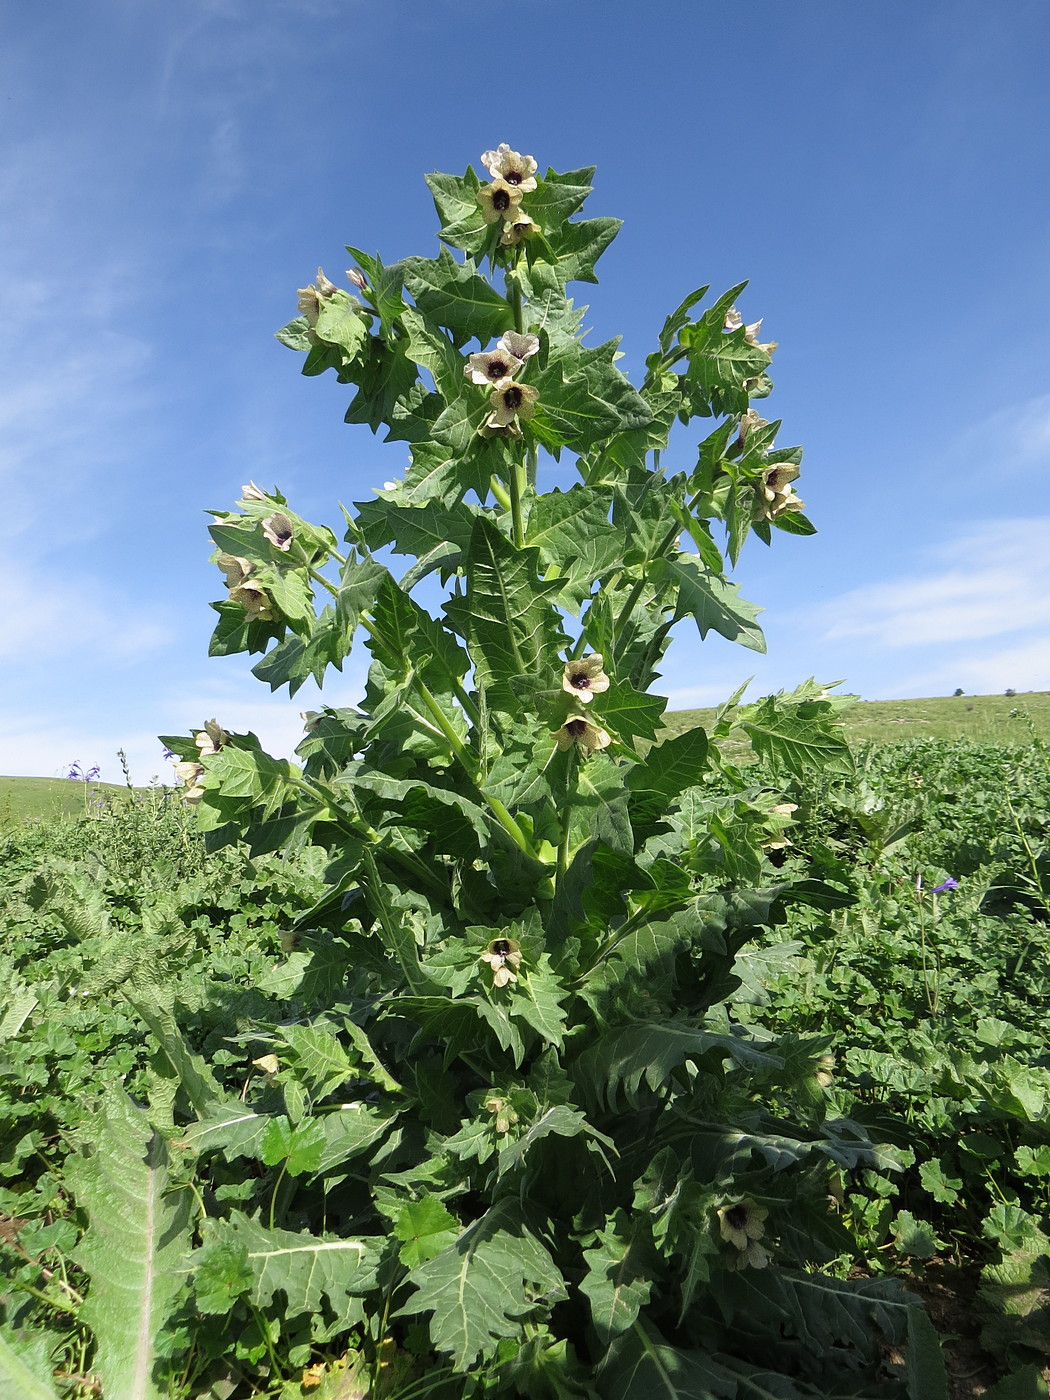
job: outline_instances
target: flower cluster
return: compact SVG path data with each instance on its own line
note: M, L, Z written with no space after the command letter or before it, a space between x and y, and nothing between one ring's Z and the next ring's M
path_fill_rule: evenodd
M755 500L754 513L756 519L773 521L783 514L804 510L804 503L789 484L799 476L799 467L790 463L778 463L765 469L759 482Z
M501 143L497 149L484 152L480 160L491 176L491 183L482 185L478 191L477 197L485 222L491 224L502 221L501 242L504 246L514 246L535 230L534 221L521 210L522 196L536 189L537 183L535 176L537 164L533 157L511 150L507 143Z
M589 704L594 694L601 693L609 689L610 681L603 668L605 660L601 654L596 653L564 663L561 688L583 704ZM585 715L575 714L568 717L560 729L552 733L559 749L566 750L575 744L588 753L607 748L613 742L608 732Z
M174 763L175 773L186 789L182 796L189 805L199 804L204 791L201 781L205 771L203 763L197 760L187 760ZM219 752L229 739L229 734L213 719L206 722L204 729L195 736L195 743L201 757Z
M501 337L493 351L470 354L463 372L473 384L493 387L489 399L492 409L479 431L484 435L499 431L514 436L520 436L519 420L527 420L533 416L538 391L514 378L528 360L538 352L541 345L537 336L508 331Z

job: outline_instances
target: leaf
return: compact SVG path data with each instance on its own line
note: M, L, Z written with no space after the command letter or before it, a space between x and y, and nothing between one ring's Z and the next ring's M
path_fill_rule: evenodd
M345 1326L359 1320L362 1311L358 1298L374 1286L381 1241L368 1238L320 1238L308 1233L266 1228L235 1210L229 1220L211 1222L212 1237L236 1249L243 1248L253 1275L252 1301L258 1307L271 1308L276 1292L285 1293L287 1317L319 1313L325 1300Z
M66 1172L79 1206L88 1215L89 1226L73 1254L76 1261L91 1276L91 1286L78 1319L93 1330L98 1348L93 1367L108 1400L157 1400L168 1391L155 1384L154 1369L158 1345L185 1280L185 1261L190 1242L191 1195L182 1189L168 1199L168 1152L163 1140L123 1091L110 1091L92 1137L90 1154L69 1160Z
M479 518L475 523L466 562L467 593L446 603L445 610L457 631L466 638L477 678L486 687L517 676L540 676L545 674L564 642L557 612L547 599L561 588L561 580L539 580L539 551L530 547L518 551L487 519ZM499 691L493 702L513 705L513 700Z
M905 1379L910 1400L948 1400L948 1388L947 1373L938 1335L926 1312L920 1307L912 1307L908 1313L908 1332Z
M593 714L598 715L627 743L638 737L652 741L656 739L667 703L665 698L637 690L627 681L614 680L606 692L595 694L590 710Z
M563 1280L543 1245L518 1221L510 1203L500 1202L464 1231L454 1245L410 1272L406 1281L418 1290L399 1311L401 1315L431 1312L430 1336L434 1348L452 1355L456 1371L467 1371L479 1357L492 1356L499 1340L520 1335L520 1317L534 1306L543 1294L565 1297Z
M501 1150L499 1154L498 1175L501 1176L523 1164L529 1150L536 1142L552 1134L568 1138L584 1135L599 1142L611 1150L616 1151L612 1141L591 1127L580 1111L563 1104L559 1104L550 1108L537 1119L520 1138Z
M12 987L7 995L7 1006L0 1024L0 1044L16 1036L38 1002L36 993L25 988L18 990Z
M4 1335L0 1332L0 1400L59 1400L59 1392L36 1375L23 1361L18 1352Z
M429 1194L425 1194L420 1200L408 1203L403 1207L394 1227L394 1235L403 1242L399 1254L402 1263L411 1269L427 1262L455 1243L461 1233L461 1225L441 1202Z
M737 1395L738 1377L711 1357L708 1352L680 1350L664 1344L639 1323L616 1338L600 1364L601 1394L608 1400L716 1400L720 1397L731 1400ZM764 1392L757 1387L749 1387L746 1394L756 1397L771 1397L773 1392Z
M260 1157L264 1164L270 1166L283 1165L290 1176L294 1177L315 1172L320 1164L325 1144L325 1134L322 1126L316 1119L306 1118L294 1125L283 1115L269 1120L260 1140Z
M797 712L803 708L778 704L778 697L770 696L740 712L737 723L747 735L755 752L796 777L803 777L814 771L853 772L852 754L842 725L829 723L831 716L806 716Z
M552 569L569 582L566 588L567 604L576 612L582 599L590 594L594 580L619 562L623 547L618 531L609 525L607 497L601 492L582 485L574 485L567 493L556 489L537 498L532 505L526 528L526 543L539 549L545 570Z
M473 263L459 264L447 248L442 248L437 259L410 257L402 261L405 285L423 316L450 330L459 344L475 336L483 346L487 340L513 328L513 312L509 302L475 271Z
M1013 1372L984 1391L982 1400L1046 1400L1046 1385L1039 1367L1035 1365L1026 1365Z
M577 1080L600 1107L615 1108L619 1090L633 1107L639 1105L642 1082L654 1093L666 1084L673 1070L689 1059L694 1059L715 1048L743 1063L775 1067L780 1061L758 1050L746 1041L730 1036L705 1031L683 1020L652 1020L627 1025L607 1031L579 1057L574 1068Z
M673 558L656 559L650 569L654 582L668 584L677 589L677 616L693 616L703 639L712 630L755 651L765 652L765 640L755 620L761 609L739 597L739 585L733 584L708 570L697 555L681 554Z
M599 1245L584 1252L588 1272L578 1285L589 1301L592 1320L601 1339L607 1345L614 1336L630 1327L649 1298L659 1265L653 1244L648 1220L640 1217L631 1218L622 1210L617 1210L612 1225L598 1232Z

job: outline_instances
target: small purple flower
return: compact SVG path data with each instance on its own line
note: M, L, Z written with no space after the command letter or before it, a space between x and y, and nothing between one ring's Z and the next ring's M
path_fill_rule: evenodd
M933 888L932 893L940 893L957 889L958 887L958 881L951 877L949 877L941 884Z

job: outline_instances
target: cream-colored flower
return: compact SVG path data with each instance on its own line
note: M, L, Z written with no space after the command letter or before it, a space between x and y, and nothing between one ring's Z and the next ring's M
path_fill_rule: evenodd
M496 349L513 356L523 362L538 353L540 346L539 336L527 333L523 334L513 331L506 331L497 343Z
M768 425L769 420L764 419L755 409L750 408L742 415L739 426L739 439L742 445L750 434L760 428Z
M759 332L761 328L763 317L756 322L747 325L745 332L745 342L754 345L771 356L779 346L777 342L760 343L757 338Z
M239 586L255 572L255 563L245 558L225 553L221 553L216 560L217 565L224 574L227 588L235 588Z
M522 360L498 345L494 351L471 354L464 368L464 375L476 385L500 385L513 378L514 374L522 367Z
M510 149L508 143L500 143L497 149L485 151L481 157L481 162L489 172L493 179L500 179L524 192L530 192L538 187L535 177L537 163L531 155L524 155Z
M300 314L304 316L311 328L316 327L319 317L321 305L317 290L312 284L304 288L297 289L297 304Z
M800 471L796 465L789 463L778 463L765 470L757 492L754 513L755 519L775 520L782 513L804 510L804 502L796 495L789 483L798 477Z
M724 328L728 333L737 330L744 324L741 316L734 305L726 313L724 321Z
M334 295L338 289L325 275L320 267L318 267L316 280L315 284L316 290L320 296L328 298Z
M814 1074L815 1081L823 1088L829 1088L833 1082L836 1063L836 1056L830 1052L820 1055L817 1059L817 1067Z
M563 670L562 689L586 703L591 701L593 694L606 691L610 685L610 681L603 669L603 656L599 654L591 654L580 659L565 663Z
M200 762L193 760L185 760L174 764L175 773L181 782L188 787L193 787L204 773L204 767Z
M770 1254L759 1244L753 1241L748 1244L746 1249L742 1251L732 1251L723 1257L723 1264L730 1271L741 1271L748 1267L763 1268L767 1266L770 1260Z
M254 621L265 621L272 620L274 616L272 601L260 585L249 580L229 591L229 599L243 606L250 619Z
M272 1054L266 1054L252 1061L251 1063L262 1070L265 1074L271 1076L277 1074L280 1068L280 1063L277 1056Z
M589 752L606 749L613 742L608 732L584 716L573 716L564 723L559 730L552 732L552 736L557 740L557 747L561 750L568 750L574 743Z
M283 552L287 552L290 548L294 533L293 523L289 517L281 512L275 512L261 521L264 536L273 546Z
M515 246L521 242L522 238L530 236L536 229L534 222L527 214L520 212L513 219L505 221L501 234L500 243L504 246Z
M768 1209L758 1206L752 1199L748 1198L735 1204L721 1206L717 1212L721 1237L738 1251L746 1252L753 1243L763 1238L765 1231L763 1222L768 1217Z
M206 722L204 730L196 735L195 742L202 755L217 753L228 742L230 735L213 719Z
M498 938L491 941L478 960L491 966L493 987L501 988L517 981L516 971L520 966L522 960L519 943L514 939Z
M493 391L489 399L494 409L488 420L492 426L505 427L515 419L528 420L534 415L535 403L539 396L535 388L510 380L500 383Z
M481 186L477 193L477 200L481 208L483 217L486 223L494 223L500 220L512 221L516 218L521 203L522 191L501 179L496 179L490 184Z
M252 481L242 487L242 500L246 501L263 502L268 499L267 495Z

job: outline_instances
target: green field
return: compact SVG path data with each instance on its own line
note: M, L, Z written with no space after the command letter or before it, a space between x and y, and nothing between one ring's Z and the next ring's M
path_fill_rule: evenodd
M128 800L128 788L105 783L92 783L56 778L16 777L0 777L0 827L31 821L83 816L100 810L97 804Z
M851 741L884 743L923 738L942 740L966 739L976 742L1016 746L1029 744L1033 734L1050 742L1050 692L1022 692L1010 698L1002 695L945 697L884 701L861 701L844 712L843 718ZM666 731L668 738L698 725L709 727L714 720L715 709L671 711L666 717Z

